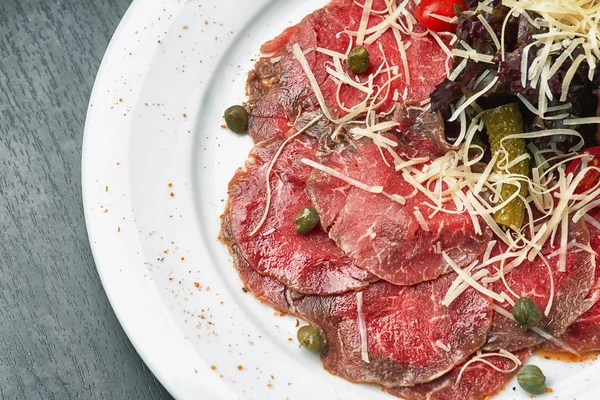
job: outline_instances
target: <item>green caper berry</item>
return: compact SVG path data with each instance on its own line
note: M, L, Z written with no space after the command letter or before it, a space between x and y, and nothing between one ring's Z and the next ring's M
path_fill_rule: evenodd
M319 330L309 324L300 328L297 333L297 337L300 344L304 347L311 351L317 352L321 350L322 346L322 339Z
M522 389L523 389L529 393L536 395L546 393L546 386L545 384L546 378L540 368L534 365L526 365L518 372L517 376L517 380Z
M353 49L349 53L346 61L349 69L355 73L361 73L365 72L368 68L370 63L368 50L362 46L358 46Z
M226 109L224 113L224 117L227 127L232 131L236 133L242 133L246 131L248 127L248 113L246 109L242 106L238 105L234 105Z
M295 229L298 234L305 234L311 231L319 222L320 218L318 212L312 207L303 207L300 211L296 216L294 220Z
M541 314L538 308L533 301L526 297L521 297L515 304L513 308L513 316L525 331L529 328L538 326L540 321Z

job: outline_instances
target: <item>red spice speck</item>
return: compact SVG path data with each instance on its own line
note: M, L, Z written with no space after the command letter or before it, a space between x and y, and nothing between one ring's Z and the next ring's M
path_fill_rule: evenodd
M216 370L218 368L214 365L212 365L211 368L212 370Z
M181 261L184 261L186 259L183 257L181 257Z
M184 118L187 118L187 114L185 112L183 115Z
M239 370L243 370L243 366L242 365L238 365L237 368Z
M168 187L172 187L174 185L172 183L168 183Z
M157 42L158 42L159 45L161 42L160 38Z
M195 287L198 288L200 287L200 283L198 282L194 282Z
M172 193L171 191L170 196L173 197L174 195L173 191Z

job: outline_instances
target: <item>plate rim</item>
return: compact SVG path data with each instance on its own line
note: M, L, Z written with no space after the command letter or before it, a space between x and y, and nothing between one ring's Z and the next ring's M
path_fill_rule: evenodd
M101 267L100 256L94 243L95 227L91 210L87 206L90 202L90 186L93 181L89 176L91 168L86 164L86 155L89 150L92 133L92 117L95 110L90 107L100 95L106 84L103 79L107 74L107 64L115 55L117 47L123 40L123 34L136 18L136 11L143 0L133 0L127 8L114 31L103 55L95 77L88 104L88 109L85 120L82 144L81 169L81 181L82 203L87 235L95 266L103 288L112 309L122 329L146 367L172 397L180 398L183 393L172 380L167 377L155 364L152 356L140 342L139 330L132 328L132 321L123 316L123 303L115 300L115 288L108 283L107 270Z

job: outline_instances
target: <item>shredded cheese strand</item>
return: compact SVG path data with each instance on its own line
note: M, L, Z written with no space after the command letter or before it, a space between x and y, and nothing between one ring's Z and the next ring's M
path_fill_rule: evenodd
M368 351L368 335L367 330L366 323L363 312L363 292L357 292L356 296L357 302L357 313L358 317L359 333L361 341L361 356L362 360L366 363L370 363Z

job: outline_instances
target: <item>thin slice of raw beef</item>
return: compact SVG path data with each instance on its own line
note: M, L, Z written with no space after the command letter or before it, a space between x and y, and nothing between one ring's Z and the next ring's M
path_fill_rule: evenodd
M596 302L592 307L579 318L576 322L569 326L564 336L560 340L576 352L582 355L587 353L600 351L600 303ZM543 349L548 351L555 352L564 353L565 349L560 345L550 342L543 343Z
M595 258L590 252L577 247L570 247L567 252L566 272L558 272L558 255L548 258L553 253L558 250L558 245L552 249L549 240L541 252L547 257L552 269L555 290L552 307L548 316L543 314L550 297L550 276L547 268L539 257L531 262L525 261L519 266L505 275L506 281L511 290L520 296L526 296L534 302L542 313L539 328L556 337L563 336L568 326L578 319L589 307L585 301L594 282L596 265ZM516 322L494 312L493 322L485 349L490 350L503 349L511 351L541 343L544 339L529 329L525 333ZM575 224L569 218L569 230L568 243L578 243L584 246L589 246L590 238L586 223L582 220ZM500 279L489 287L497 293L509 292ZM512 307L505 303L500 306L512 313ZM560 231L556 237L555 243L560 243ZM499 245L498 250L503 251Z
M263 45L261 50L272 55L261 58L249 75L247 84L248 104L250 111L249 132L256 143L275 137L284 138L288 131L285 126L303 112L320 109L312 88L300 64L293 54L293 45L299 44L333 116L339 117L347 113L341 107L351 108L365 99L366 93L344 83L338 90L338 84L329 78L326 67L332 67L333 57L315 50L322 47L345 55L349 45L349 36L343 32L358 30L363 8L351 0L335 0L324 7L307 16L298 24L285 30L281 35ZM393 71L381 73L372 80L375 88L384 87L377 100L384 100L378 111L391 111L394 106L393 96L396 92L405 100L423 100L446 76L447 55L430 35L410 37L410 45L406 50L410 84L407 78L396 38L391 29L386 31L372 44L364 44L370 55L370 68L356 77L364 82L370 74L376 74L380 67L393 66ZM384 0L374 0L372 9L384 9L386 5ZM370 25L381 23L381 17L372 13ZM352 79L356 78L342 59L342 67ZM396 74L402 75L386 85L389 78ZM414 31L423 32L424 28L417 24ZM415 6L412 0L407 8Z
M286 296L287 288L276 280L268 276L262 275L255 271L248 263L242 254L233 237L231 230L230 212L225 212L223 216L221 233L219 238L228 248L233 258L233 263L237 270L245 289L261 301L266 304L281 312L286 313L290 312L289 305Z
M301 136L291 141L282 151L270 174L271 199L267 217L258 231L252 236L253 229L258 226L266 207L267 194L265 178L269 163L282 144L282 140L265 141L254 147L245 166L237 171L229 185L229 198L227 210L232 240L237 246L242 257L259 273L270 276L295 291L310 294L328 294L339 293L363 287L374 278L369 273L353 264L324 232L317 228L304 236L295 232L294 219L301 208L312 205L305 191L306 181L312 169L299 161L305 157L310 158L314 157L316 142L313 138Z
M478 400L487 399L500 392L517 373L519 368L512 372L500 372L482 362L473 362L466 367L457 384L457 379L464 365L459 365L445 375L431 382L405 388L391 388L386 391L406 400ZM514 361L498 356L491 356L484 359L501 370L506 371L513 369L515 365ZM530 349L524 349L513 353L523 363L530 357L531 353Z
M370 139L362 138L342 152L333 152L319 159L323 164L368 185L383 186L385 193L407 197L405 206L382 194L371 193L346 183L329 174L316 170L312 174L307 187L310 198L321 216L322 227L329 231L329 235L337 244L356 264L389 282L400 285L409 285L433 279L452 270L440 254L444 251L461 266L465 266L484 252L491 237L491 231L482 222L483 234L477 236L469 213L456 214L438 213L430 219L431 209L423 204L432 201L420 192L413 196L414 188L393 167L393 158L387 153L380 154L380 150ZM386 135L400 144L394 148L405 160L422 155L410 145L401 143L402 136ZM428 231L418 222L415 209L425 217ZM386 157L389 166L384 162L382 155Z
M565 343L572 349L581 354L600 350L600 302L598 302L600 291L600 268L598 268L600 247L600 231L592 226L588 225L590 232L592 248L596 251L596 266L595 283L590 292L586 300L586 306L587 311L574 323L568 327L566 333L561 339ZM544 350L559 352L564 352L563 348L551 342L545 342L543 346ZM588 211L588 215L597 220L600 220L600 208Z
M491 321L492 305L490 299L471 288L448 307L440 304L456 275L450 274L435 280L411 286L397 286L382 281L371 284L361 292L330 296L307 296L294 303L294 311L312 324L321 328L325 335L326 345L320 354L323 364L328 371L354 382L377 383L387 387L410 386L436 379L463 361L484 343ZM368 354L368 362L363 358ZM359 328L364 323L364 330Z

